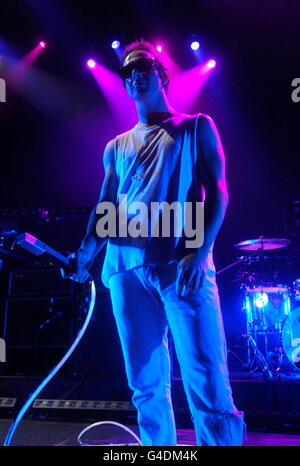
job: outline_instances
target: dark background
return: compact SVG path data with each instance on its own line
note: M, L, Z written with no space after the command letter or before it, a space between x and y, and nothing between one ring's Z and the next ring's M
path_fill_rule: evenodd
M204 59L214 57L218 63L191 112L205 112L213 117L220 132L227 158L227 172L230 202L226 217L215 246L215 261L218 269L230 264L242 253L233 247L237 242L258 237L287 237L284 220L285 206L299 199L299 125L300 105L291 101L292 80L300 75L299 44L299 4L296 0L264 2L255 0L185 1L131 0L103 2L64 0L58 1L14 0L1 2L0 19L0 46L19 60L41 40L47 41L47 48L41 54L34 68L33 80L24 96L7 87L7 103L0 103L1 126L0 141L1 163L1 208L51 208L93 206L97 201L103 176L102 153L107 141L126 128L121 128L85 65L86 58L93 56L115 72L120 65L110 45L115 38L126 44L140 37L152 41L160 40L167 45L168 53L184 70L195 65L189 46L193 34L200 40ZM48 224L32 224L31 230L60 251L71 251L79 245L86 225L87 216L65 226L62 220ZM243 320L240 310L239 283L236 279L237 267L219 277L220 290L224 305L224 317L229 334L236 327L238 333ZM300 277L298 268L289 275L283 274L283 280ZM285 272L287 266L285 261L282 266Z

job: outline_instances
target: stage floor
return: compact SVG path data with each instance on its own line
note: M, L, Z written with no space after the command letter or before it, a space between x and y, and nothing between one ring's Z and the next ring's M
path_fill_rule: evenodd
M244 446L300 446L300 402L299 398L300 380L299 373L289 377L283 376L273 380L265 380L262 374L256 373L250 377L242 373L235 373L230 376L234 399L239 410L244 412L248 431L244 441ZM31 408L18 426L10 445L23 446L79 446L78 437L82 430L97 422L113 421L130 428L139 437L135 410L83 410L35 409ZM44 389L42 398L53 400L130 400L130 394L124 377L86 379L67 377L58 377ZM181 379L172 379L172 394L176 418L178 445L197 445ZM124 445L138 442L122 428L106 423L90 430L81 438L84 443L95 445L119 444ZM1 396L17 399L20 406L41 381L39 377L0 376ZM12 421L13 410L4 408L0 414L0 445L2 445Z
M79 446L77 439L81 431L96 421L86 422L75 422L53 421L45 420L41 421L29 419L24 419L19 425L11 442L11 446ZM136 440L119 427L114 427L107 425L92 429L81 437L82 442L94 445L136 443ZM300 435L289 433L255 432L247 432L247 438L244 439L243 446L300 446ZM196 445L194 431L190 429L177 429L178 445ZM11 423L11 419L0 419L0 443L2 445ZM127 427L138 435L138 429L136 425L127 425Z

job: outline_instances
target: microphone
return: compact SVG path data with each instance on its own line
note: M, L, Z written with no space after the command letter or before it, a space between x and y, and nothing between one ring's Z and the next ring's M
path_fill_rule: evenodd
M62 268L67 271L71 271L72 269L69 262L68 258L58 252L50 247L46 244L29 233L25 232L17 236L15 240L15 244L17 244L30 253L36 256L41 256L42 254L46 254L52 263Z

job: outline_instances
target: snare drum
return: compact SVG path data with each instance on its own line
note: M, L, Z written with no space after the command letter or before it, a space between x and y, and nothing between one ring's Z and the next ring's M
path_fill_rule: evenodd
M283 324L290 312L291 307L290 296L290 290L288 286L282 285L275 285L273 286L259 286L252 288L246 287L244 302L244 306L247 316L247 326L249 331L258 332L281 332Z
M283 326L281 340L282 338L282 346L286 356L295 368L300 371L300 307L295 308L286 318Z

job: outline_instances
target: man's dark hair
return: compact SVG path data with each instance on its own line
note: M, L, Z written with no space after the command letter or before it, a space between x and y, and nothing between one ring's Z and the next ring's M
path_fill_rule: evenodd
M162 79L167 77L164 86L166 93L168 90L169 78L167 68L165 67L157 50L150 42L143 40L145 39L141 39L130 43L125 46L122 56L122 64L127 56L132 52L136 50L142 50L147 51L154 55L158 70Z

